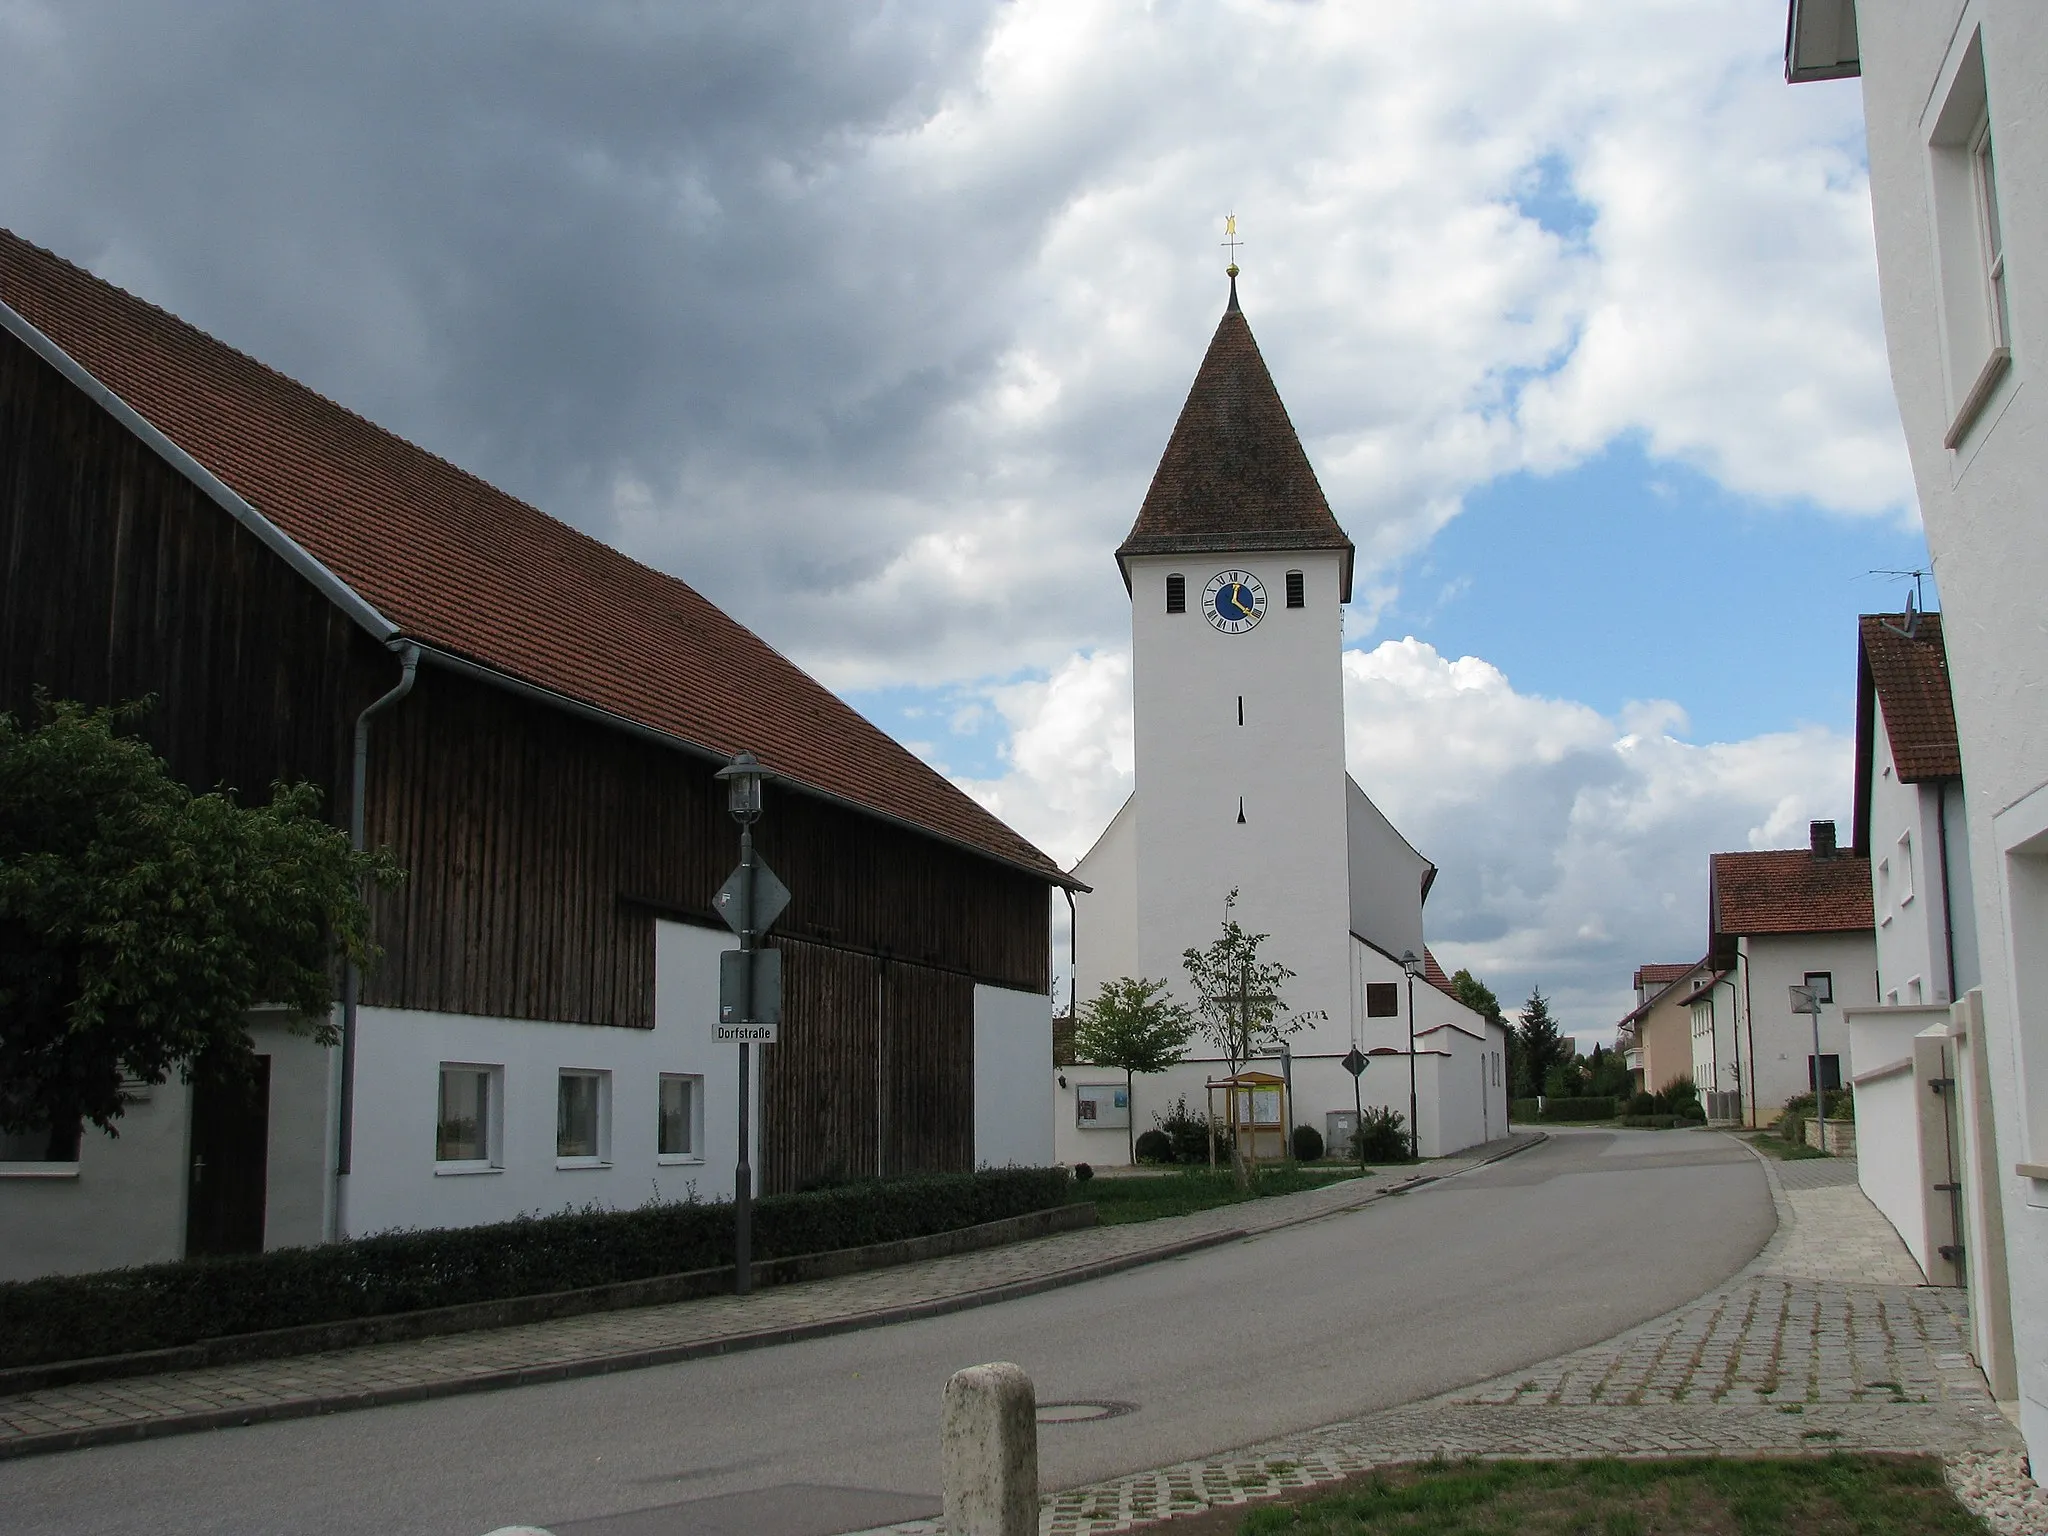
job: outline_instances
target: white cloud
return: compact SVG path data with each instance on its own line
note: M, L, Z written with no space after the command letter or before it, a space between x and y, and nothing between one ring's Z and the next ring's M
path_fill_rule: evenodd
M1540 983L1568 1027L1584 1031L1608 1026L1629 1007L1628 976L1640 962L1696 959L1706 946L1705 880L1710 852L1800 844L1810 816L1847 816L1850 742L1819 728L1699 745L1683 740L1684 713L1664 700L1631 705L1618 721L1580 703L1519 693L1500 669L1476 657L1448 658L1412 637L1344 655L1348 768L1369 794L1441 871L1425 913L1430 943L1447 967L1471 966L1511 1007ZM1003 686L990 696L1012 731L1008 773L964 786L1068 864L1085 851L1133 786L1129 662L1121 652L1071 657L1047 682Z

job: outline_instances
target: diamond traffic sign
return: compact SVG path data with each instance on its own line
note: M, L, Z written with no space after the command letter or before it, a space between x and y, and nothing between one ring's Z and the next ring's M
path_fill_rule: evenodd
M764 861L757 856L754 860L754 929L757 935L767 932L786 908L791 898L788 890ZM745 874L744 866L735 869L713 898L713 906L736 934L743 934L747 926L746 915L741 909Z
M1367 1058L1355 1045L1341 1061L1341 1066L1355 1078L1359 1077L1369 1064Z

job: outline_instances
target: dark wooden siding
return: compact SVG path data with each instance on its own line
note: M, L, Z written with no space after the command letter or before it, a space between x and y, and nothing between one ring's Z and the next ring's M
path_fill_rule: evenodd
M154 694L158 704L136 727L186 783L203 790L224 784L257 801L281 778L318 784L331 817L344 820L350 721L354 711L397 678L392 658L243 528L14 337L0 331L0 668L0 708L28 720L39 685L55 696L106 705Z
M973 980L955 973L802 941L780 940L784 958L784 1017L779 1044L763 1048L763 1189L773 1194L823 1179L966 1169L973 1167Z

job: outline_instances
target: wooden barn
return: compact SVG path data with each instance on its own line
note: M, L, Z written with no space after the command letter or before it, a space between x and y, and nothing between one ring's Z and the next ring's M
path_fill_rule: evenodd
M538 1209L731 1194L737 1132L737 1048L713 1042L719 952L734 943L709 902L737 858L737 833L713 773L746 748L774 774L756 845L794 894L778 929L787 993L780 1043L761 1048L754 1163L766 1193L824 1178L1050 1161L1048 892L1068 880L1051 860L686 584L641 565L48 252L0 230L0 708L26 716L37 688L91 703L157 697L140 729L188 784L261 798L278 779L313 781L338 826L353 810L357 725L368 723L361 806L368 842L393 848L411 878L375 908L384 962L363 980L348 1094L340 1054L257 1020L268 1087L245 1104L171 1083L139 1095L115 1140L88 1129L73 1161L52 1161L39 1143L0 1148L0 1278L307 1241L400 1226L469 1224Z

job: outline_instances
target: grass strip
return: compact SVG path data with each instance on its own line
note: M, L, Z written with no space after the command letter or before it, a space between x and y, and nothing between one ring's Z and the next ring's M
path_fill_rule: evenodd
M1213 1511L1184 1523L1188 1531L1238 1532L1243 1536L1381 1536L1381 1532L1439 1536L1814 1536L1981 1536L1984 1527L1951 1495L1935 1457L1836 1454L1822 1457L1561 1461L1467 1461L1391 1469L1352 1480L1333 1491L1247 1511Z
M1071 1186L1069 1200L1094 1202L1101 1225L1120 1224L1176 1216L1259 1198L1296 1193L1359 1177L1361 1171L1354 1166L1324 1169L1287 1165L1259 1172L1250 1191L1240 1191L1230 1170L1186 1169L1145 1176L1099 1177Z

